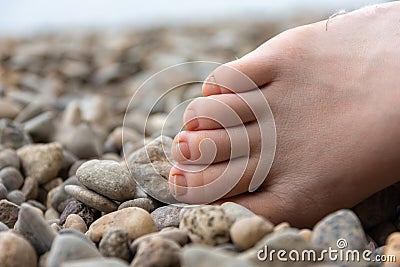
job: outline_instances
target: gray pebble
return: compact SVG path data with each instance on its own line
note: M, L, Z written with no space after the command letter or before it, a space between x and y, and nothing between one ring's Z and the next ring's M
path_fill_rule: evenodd
M253 212L241 205L237 204L233 202L224 202L221 206L221 207L225 212L227 215L233 222L241 218L255 216L255 215Z
M47 223L43 216L38 213L36 209L28 204L23 203L20 208L18 219L14 227L15 230L26 238L30 242L37 252L40 255L50 250L52 242L56 235L56 233Z
M109 213L110 212L117 210L118 206L112 201L100 195L93 191L87 189L81 186L75 185L66 185L64 189L67 193L88 206L98 210L101 211Z
M0 232L4 231L8 231L9 229L9 227L7 225L0 221Z
M128 170L125 168L118 162L110 160L93 160L86 162L80 166L76 173L77 180L88 188L108 198L119 201L124 201L133 198L135 190L135 183Z
M0 183L4 183L3 184L7 189L9 191L15 190L20 188L24 182L24 179L21 174L16 168L12 167L4 167L0 172Z
M38 197L39 191L39 184L36 178L32 177L26 177L25 181L21 190L24 194L26 199L31 200L31 199L35 199Z
M23 146L31 143L32 141L28 134L24 131L22 126L18 123L11 121L7 119L0 119L0 147L6 148L17 149Z
M155 207L153 200L150 199L146 197L144 198L138 198L131 200L126 201L120 204L120 205L118 208L118 210L129 207L138 207L143 209L150 213L154 211Z
M19 169L20 167L20 161L18 156L15 150L11 149L2 149L4 150L0 150L0 170L6 167L15 167L13 168Z
M175 226L175 227L179 226L180 220L179 216L181 211L182 207L173 205L169 205L167 206L159 207L151 213L151 215L159 230L160 230L166 227Z
M3 199L5 199L7 196L8 192L5 186L1 183L0 184L0 200Z
M13 190L7 194L7 199L12 202L18 205L20 205L24 202L26 201L25 196L22 191L18 190Z
M79 183L76 178L75 176L71 176L71 177L64 181L63 183L51 199L50 202L51 202L51 206L57 210L58 212L62 213L66 206L70 201L74 199L74 198L65 192L65 186L68 185L79 185Z
M111 227L102 238L99 245L99 250L102 255L106 257L114 257L122 259L129 262L130 258L129 242L128 233L121 228L117 228Z

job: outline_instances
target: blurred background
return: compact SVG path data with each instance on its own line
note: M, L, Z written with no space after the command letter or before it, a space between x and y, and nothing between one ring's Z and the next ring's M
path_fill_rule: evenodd
M129 107L126 116L123 142L121 126L130 100L141 83L158 71L175 64L196 60L207 60L223 63L244 55L278 33L288 28L323 19L340 10L350 11L363 6L378 3L383 1L347 0L282 0L278 1L236 0L204 0L200 1L162 0L133 1L127 0L58 0L18 0L12 1L0 0L0 120L0 138L0 146L16 148L27 142L42 142L59 141L69 151L79 158L102 157L106 152L119 156L123 147L132 152L139 146L138 142L143 136L150 138L160 134L162 127L167 135L174 136L182 127L181 114L168 115L181 101L201 95L200 85L196 84L181 86L161 99L157 97L178 80L204 79L213 68L188 68L172 71L165 77L151 81L147 90L140 97L139 103ZM148 116L147 109L157 103Z

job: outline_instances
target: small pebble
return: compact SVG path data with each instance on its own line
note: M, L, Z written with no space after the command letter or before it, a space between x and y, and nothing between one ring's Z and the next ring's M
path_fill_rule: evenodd
M226 215L230 218L232 222L236 221L236 220L244 217L248 217L255 216L255 214L251 211L243 206L240 205L233 202L224 202L221 206L221 208L225 211Z
M68 185L79 185L79 183L76 178L75 176L71 176L71 177L64 181L62 185L61 186L51 190L48 195L48 200L51 204L50 206L54 208L61 213L62 213L68 203L72 200L74 200L74 198L65 192L65 186Z
M30 144L32 141L28 134L24 131L22 125L16 122L11 121L7 119L0 119L0 148L4 148L17 149L23 146Z
M0 150L0 170L1 170L6 167L13 167L17 169L21 168L20 167L20 161L18 156L15 150L11 149L2 149L4 150Z
M12 167L4 167L0 172L0 183L1 183L6 187L8 191L10 191L18 189L23 185L24 181L24 179L21 174L16 168Z
M8 192L5 186L1 183L0 184L0 200L3 199L5 199L7 196Z
M180 222L180 218L179 217L182 207L177 206L173 205L166 205L168 206L163 206L158 208L151 213L151 215L158 229L160 230L167 227L174 226L178 227Z
M12 231L0 231L0 266L3 267L25 267L23 266L36 267L37 265L37 255L35 251L29 242L24 238L18 234Z
M129 262L130 258L129 241L128 233L122 229L118 228L110 228L105 234L101 240L99 244L99 250L101 254L105 257L112 257L119 258L128 262Z
M55 209L51 208L50 208L46 210L44 215L46 220L48 221L51 220L55 219L59 219L60 215Z
M312 239L313 232L309 229L303 229L299 231L299 235L307 242L311 243Z
M64 228L71 228L79 231L83 233L84 233L87 231L87 227L84 220L79 215L75 214L70 214L67 218L64 225Z
M13 190L7 194L7 199L12 202L18 205L20 205L24 202L26 201L25 196L22 191L18 190Z
M143 235L154 232L157 230L156 226L148 212L140 208L130 207L132 208L127 208L107 214L103 216L91 224L86 234L90 239L97 243L110 228L113 227L121 228L127 232L130 239L133 240Z
M64 188L65 192L66 192L73 197L78 200L90 207L94 208L100 211L107 212L111 212L117 210L118 206L112 201L103 196L98 194L95 192L78 185L66 185Z
M36 178L28 176L26 178L22 188L21 189L26 199L28 200L37 198L39 193L39 184Z
M0 232L4 231L8 231L9 229L9 227L7 225L0 221Z
M95 210L76 200L71 200L67 205L64 210L60 216L60 224L62 225L64 224L67 217L71 214L76 214L80 216L84 220L86 225L90 226L90 225L95 219L97 217L96 210Z
M18 218L19 206L7 200L2 199L4 200L0 200L0 222L4 223L6 225L10 228L13 228Z
M141 197L143 198L138 198L126 201L120 204L120 205L118 208L118 210L129 207L138 207L143 209L150 213L154 211L155 207L154 202L150 199L146 197Z

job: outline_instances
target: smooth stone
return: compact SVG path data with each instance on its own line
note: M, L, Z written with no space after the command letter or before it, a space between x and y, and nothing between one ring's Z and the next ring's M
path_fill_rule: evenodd
M21 174L16 168L12 167L6 167L1 170L0 171L0 183L1 183L6 187L8 191L10 191L18 189L23 185L24 181L24 179Z
M43 216L38 213L36 209L28 204L23 203L20 208L18 219L14 227L14 229L28 240L32 245L35 249L39 256L40 255L50 250L53 241L56 235L56 233L47 223Z
M253 216L249 217L245 217L237 220L233 224L230 229L230 235L232 240L234 244L243 249L247 249L253 246L266 235L273 231L274 225L270 222L259 216Z
M4 231L8 231L9 229L9 227L7 225L0 221L0 232Z
M153 266L164 267L180 267L180 246L171 240L165 239L159 237L155 237L142 242L141 242L138 247L134 258L130 266L133 267L149 267ZM158 253L151 253L155 251Z
M219 206L203 206L189 209L185 212L179 225L179 229L187 231L190 238L192 242L197 243L209 245L213 246L221 244L228 243L230 238L229 230L232 224L231 220L226 214L224 210Z
M17 190L13 190L7 194L7 199L12 202L18 205L21 205L24 201L25 203L25 195L21 192L23 191Z
M59 212L52 208L50 208L46 210L44 216L47 221L55 219L59 219L60 217L60 216Z
M33 102L31 101L25 108L21 110L21 111L18 115L14 120L15 121L21 123L22 123L38 115L43 111L42 108L41 104L38 103L34 101Z
M233 222L240 218L247 217L255 216L255 214L251 211L243 206L235 203L233 202L223 202L225 203L221 204L221 208L225 211L225 213Z
M87 205L88 206L103 212L111 212L117 210L118 206L112 201L100 195L95 192L78 185L67 185L63 188L67 193L79 201Z
M23 123L24 127L24 129L32 138L36 143L45 142L47 142L52 139L54 131L54 122L55 116L54 112L50 111L47 111Z
M101 217L97 220L91 224L86 234L90 239L97 243L110 228L113 227L121 228L127 232L130 239L133 240L143 235L154 232L157 230L156 226L153 221L149 213L141 208L131 207L132 208L127 208L107 214Z
M135 190L135 183L128 170L123 167L120 163L109 160L90 160L80 166L76 173L77 180L88 188L102 195L114 200L123 201L133 198Z
M144 147L137 150L130 155L127 160L128 167L134 178L144 191L152 197L164 203L175 203L177 202L170 192L168 181L169 173L172 166L169 160L171 157L170 153L172 142L171 138L164 136L160 136Z
M69 261L65 263L64 263L59 267L129 267L128 264L123 261L119 259L109 258L100 258L96 259L89 259L73 261Z
M299 231L299 235L307 242L311 243L313 232L309 229L303 229Z
M312 244L321 247L326 248L330 247L337 248L337 243L339 239L345 239L347 243L346 250L361 250L365 249L368 244L363 228L357 216L352 211L348 210L340 210L329 215L324 218L314 226L312 240Z
M2 199L4 200L0 200L0 222L4 223L9 228L13 228L18 218L19 206L7 200Z
M19 106L19 105L8 99L3 97L0 97L0 118L11 119L11 120L15 118L17 116L21 109Z
M7 196L8 192L5 186L1 183L0 184L0 200L3 199L5 199Z
M20 158L22 163L22 167L26 176L31 176L36 178L39 184L43 184L47 182L56 177L57 174L61 167L63 157L61 144L57 143L50 143L48 144L37 144L29 145L25 146L17 151L17 153Z
M180 218L179 217L182 207L177 206L173 205L169 205L167 206L163 206L158 208L151 213L151 215L158 229L160 230L167 227L174 226L178 227L180 222Z
M76 200L71 200L67 205L64 210L60 216L60 224L63 225L70 214L76 214L80 216L85 222L85 224L89 226L95 219L97 217L96 210L93 209L84 204L83 203Z
M67 218L64 225L64 228L71 228L79 231L83 233L84 233L87 231L87 227L84 220L79 215L75 214L70 214Z
M130 251L134 254L136 254L137 249L140 243L146 241L155 237L159 237L165 239L167 239L173 241L181 246L185 245L189 242L189 238L187 232L174 227L168 227L170 228L165 228L159 232L152 233L144 235L136 239L131 243L130 247Z
M17 149L21 147L29 144L33 142L32 141L28 134L24 131L22 126L18 123L11 121L7 119L0 119L0 149L3 148Z
M387 265L393 264L395 266L399 266L400 262L400 232L396 232L394 233L393 233L388 237L386 241L386 245L384 251L384 256L385 254L387 258L391 257L395 257L395 262L390 262L392 263L386 262Z
M99 244L99 250L101 254L105 257L112 257L119 258L128 262L129 262L130 258L129 241L128 233L122 229L118 228L110 228L105 234L101 240Z
M47 260L47 267L59 267L62 263L73 260L79 260L91 258L101 258L101 255L94 245L79 237L71 234L60 234L55 238L51 248L50 253Z
M219 251L211 250L210 248L197 245L195 246L189 246L183 249L182 256L182 266L186 266L207 267L211 266L226 267L255 267L252 263L246 260L237 258L232 256L232 254L228 253L223 253Z
M118 210L129 207L138 207L143 209L150 213L154 211L155 207L155 206L152 200L146 197L142 198L138 198L126 201L120 204L120 205L118 208Z
M76 178L75 176L71 176L71 177L64 181L62 185L56 190L56 189L51 190L49 193L48 199L50 203L50 205L54 208L59 212L62 213L68 203L72 200L74 200L75 199L65 192L65 186L68 185L79 185L79 183ZM53 196L50 195L51 191L53 195Z
M290 224L287 222L282 222L278 224L274 227L274 232L286 231L286 230L291 228Z
M69 175L69 171L71 167L75 162L79 160L74 154L69 151L65 149L63 149L63 160L61 168L59 171L58 176L62 177L64 180L72 175ZM75 174L76 173L72 174L75 175Z
M2 149L4 150L0 150L0 170L6 167L13 167L17 169L21 168L20 167L20 160L15 150L11 149Z
M21 190L27 200L32 200L37 198L39 193L39 184L36 178L32 177L27 177L25 180L25 181Z
M0 266L5 267L21 267L25 266L36 267L37 265L37 255L35 251L29 242L21 236L16 233L12 231L4 231L0 233Z

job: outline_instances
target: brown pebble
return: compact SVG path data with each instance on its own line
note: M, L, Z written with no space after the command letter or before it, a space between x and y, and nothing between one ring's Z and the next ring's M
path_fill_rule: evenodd
M84 233L87 231L87 227L84 220L79 215L75 214L69 214L67 218L64 225L64 228L71 228L79 231L83 233Z

